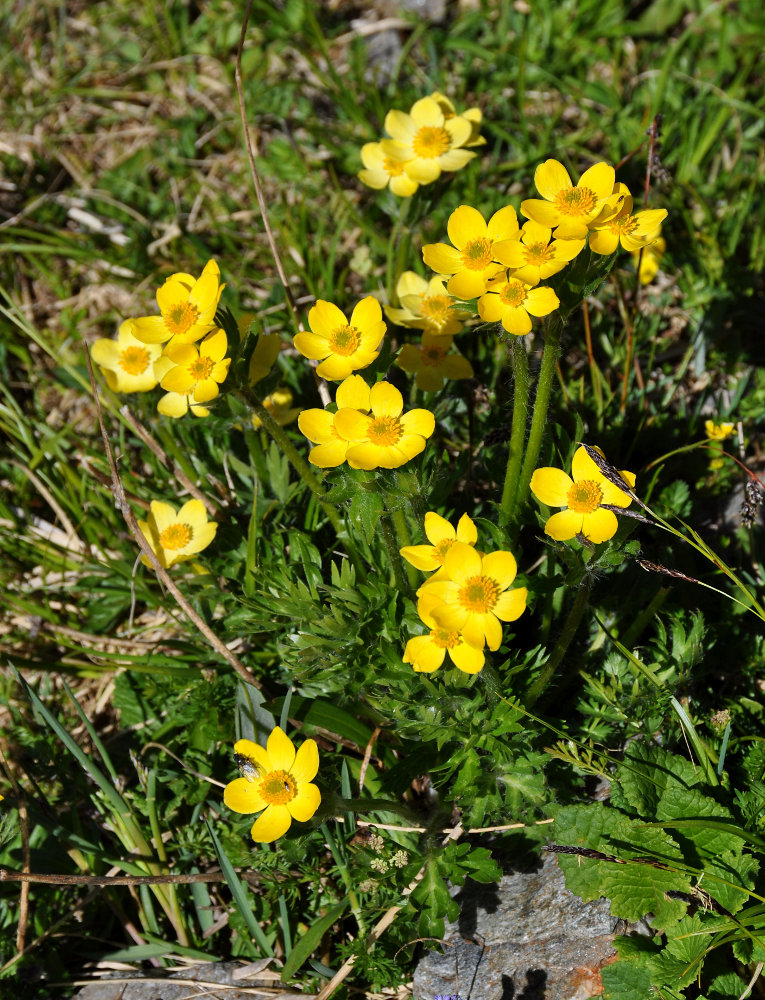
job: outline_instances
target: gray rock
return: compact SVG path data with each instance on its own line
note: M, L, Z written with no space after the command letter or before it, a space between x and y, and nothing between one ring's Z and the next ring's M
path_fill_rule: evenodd
M159 969L146 973L114 973L96 983L85 986L75 994L76 1000L192 1000L196 998L207 1000L252 1000L254 987L266 987L262 994L285 1000L290 996L296 999L298 995L285 992L281 994L273 987L279 985L277 976L267 972L263 978L263 970L269 962L247 965L235 962L202 964L179 971L169 972ZM216 985L224 986L219 990L214 989Z
M470 883L456 895L462 910L457 924L447 924L443 953L429 952L415 970L413 994L417 1000L430 1000L437 995L458 994L465 1000L584 1000L602 991L600 968L615 958L612 942L617 922L609 913L608 899L585 903L565 888L564 879L554 855L545 854L538 870L505 875L497 886L487 886Z

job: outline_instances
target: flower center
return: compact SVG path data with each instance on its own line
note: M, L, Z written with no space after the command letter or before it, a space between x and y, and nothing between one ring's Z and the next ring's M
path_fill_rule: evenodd
M492 262L492 241L487 238L478 238L467 243L461 253L463 263L467 269L479 271L486 269Z
M417 132L413 138L412 147L415 156L424 159L437 158L449 150L451 145L451 140L449 134L443 127L423 126Z
M159 542L162 548L168 550L176 550L184 548L191 541L193 533L191 527L184 523L176 522L163 530L159 537Z
M603 497L602 489L597 482L589 480L581 480L574 483L567 493L567 507L577 513L591 513L598 507Z
M125 348L120 354L119 365L128 375L137 376L143 374L146 370L149 364L149 353L143 348L135 346Z
M190 375L197 381L209 379L215 364L211 358L205 356L201 356L189 364L188 369Z
M283 805L295 798L297 791L297 785L294 778L288 773L282 770L268 772L261 781L259 790L264 800L270 804L277 805Z
M185 334L197 321L199 316L199 312L198 308L187 300L182 302L176 303L163 313L163 319L168 330L174 335Z
M525 257L527 264L540 265L553 259L554 254L550 245L542 243L538 243L525 246Z
M514 307L520 307L525 300L527 288L522 282L516 279L512 279L505 284L500 292L500 299L504 305Z
M383 415L372 418L368 431L368 437L371 443L380 447L386 447L394 445L401 439L403 432L398 418L387 415Z
M446 349L433 345L432 345L422 350L422 357L423 363L427 366L439 366L442 362L446 354Z
M458 592L458 601L467 611L483 614L492 610L498 599L500 592L499 584L493 578L482 575L473 577L467 579Z
M462 638L459 632L451 631L442 628L438 628L430 632L431 641L439 648L444 649L452 649L461 644Z
M400 176L404 171L404 167L403 162L394 159L390 157L384 157L383 164L383 169L389 176L394 177Z
M597 197L591 189L577 187L566 188L558 192L552 202L561 214L571 216L587 216L593 212L597 204Z
M452 312L452 304L454 300L451 296L443 295L441 296L421 296L421 305L420 309L421 315L431 321L434 326L441 327L446 323Z
M451 538L444 538L435 545L433 554L439 563L443 565L446 555L454 543L455 539Z
M638 226L638 221L634 215L626 214L617 217L609 224L609 228L614 232L620 235L630 235Z
M336 328L332 332L329 339L329 345L332 353L338 355L347 357L354 353L359 347L361 340L360 334L354 326L348 325Z

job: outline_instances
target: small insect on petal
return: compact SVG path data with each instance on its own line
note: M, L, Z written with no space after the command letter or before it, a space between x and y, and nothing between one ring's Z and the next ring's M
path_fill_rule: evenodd
M253 760L245 755L234 753L234 761L239 770L242 777L251 782L256 780L259 772L257 766Z

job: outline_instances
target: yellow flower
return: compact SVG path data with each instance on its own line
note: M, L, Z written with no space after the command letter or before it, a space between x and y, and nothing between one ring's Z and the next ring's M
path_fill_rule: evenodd
M443 569L446 578L427 582L418 591L419 598L418 611L425 621L424 614L430 614L440 628L461 634L466 643L481 651L486 643L492 651L498 649L502 640L501 621L509 622L517 620L526 608L527 588L509 589L517 574L516 560L509 551L498 551L483 555L470 546L456 540L445 556Z
M735 423L726 423L716 424L711 420L707 420L704 425L706 437L713 441L723 441L734 434L735 430Z
M397 110L391 110L386 116L384 124L386 132L393 138L381 140L382 154L401 163L406 174L410 179L420 184L426 184L435 181L443 171L455 172L465 166L477 154L463 148L473 137L473 124L466 117L454 116L447 119L438 103L429 96L418 101L412 106L410 114Z
M463 320L471 316L470 310L457 307L455 298L447 293L444 281L440 276L434 276L427 280L412 271L404 271L399 278L395 291L402 308L385 306L385 312L389 320L401 326L420 329L435 336L455 335L463 330Z
M367 296L355 306L349 323L345 315L335 304L319 299L309 312L308 321L311 332L300 332L294 338L294 347L306 358L322 361L315 370L320 377L334 381L342 381L355 370L365 368L377 358L386 329L379 302L373 296Z
M292 408L293 395L289 388L281 387L263 399L263 405L279 426L285 426L294 421L300 413L300 408ZM263 424L257 415L252 415L252 425L255 430Z
M482 120L482 113L478 106L464 110L459 116L471 123L471 138L462 145L469 147L486 144L486 139L479 134ZM439 106L444 115L445 121L457 116L455 107L451 100L439 92L434 92L429 95Z
M278 725L269 735L266 748L246 739L238 740L234 746L234 757L242 775L228 784L224 790L224 803L233 811L244 814L262 812L251 828L250 836L254 842L269 843L281 837L289 828L293 820L306 823L315 813L321 802L320 790L312 782L318 771L319 763L318 748L314 739L307 739L297 748Z
M417 191L419 183L407 175L404 162L385 155L380 142L370 142L363 145L360 153L364 168L356 174L362 182L373 189L380 190L389 185L392 193L400 197L409 197Z
M642 285L649 284L656 276L660 268L660 262L666 250L666 241L661 235L661 225L646 237L648 241L642 252L637 251L632 254L633 263L637 268L639 263L639 280Z
M606 541L614 535L619 524L614 512L602 506L628 507L631 502L630 496L606 479L584 447L579 447L575 453L572 462L572 478L561 470L549 467L537 469L533 474L530 485L531 490L539 501L548 506L567 508L552 515L545 524L545 533L559 541L569 540L580 534L594 543ZM635 474L621 470L619 474L630 488L635 484Z
M455 380L472 378L474 373L471 364L460 353L448 354L453 341L452 336L435 336L424 332L421 345L408 344L403 346L397 358L397 364L405 371L416 375L416 387L423 391L436 391L443 388L445 380L450 379Z
M282 342L279 334L264 334L260 333L257 342L251 356L249 366L249 381L252 386L263 380L269 374L281 350Z
M519 336L529 333L532 327L530 315L541 317L552 313L560 304L557 296L551 288L543 286L533 288L516 278L505 275L499 275L488 283L488 289L478 300L478 313L486 322L500 322L507 332Z
M584 247L585 239L551 240L551 229L529 219L523 226L520 233L520 240L514 239L495 244L494 253L496 259L513 271L512 277L532 286L562 270Z
M447 652L454 665L464 672L472 674L480 671L486 662L483 650L469 644L460 632L439 626L431 612L432 607L439 605L441 601L426 589L418 603L418 612L423 621L431 631L426 635L417 636L407 641L402 662L411 664L416 672L433 672L443 664Z
M545 200L531 199L521 202L521 213L544 227L556 230L554 235L558 239L585 239L590 223L601 213L608 199L613 197L615 172L613 167L603 162L595 164L583 173L577 185L573 185L568 171L558 160L549 159L537 167L535 174L535 183L538 191Z
M169 340L174 344L186 344L195 342L207 334L214 325L214 317L224 285L220 285L220 271L216 261L209 260L198 279L187 273L177 273L168 278L157 292L157 301L162 315L135 319L135 336L144 343L163 343Z
M127 320L120 325L116 340L103 338L96 341L91 347L91 356L102 370L109 386L114 391L124 393L148 391L154 388L160 380L155 373L155 364L162 352L161 345L145 344L136 338L133 332L134 325L132 320Z
M309 454L309 462L321 468L336 467L344 462L350 442L339 435L335 426L336 413L317 408L302 411L298 418L298 426L307 439L317 445ZM349 408L368 411L370 391L368 386L361 376L353 375L343 381L337 390L335 401L338 409Z
M619 211L603 220L595 219L590 226L589 247L593 252L603 255L608 255L616 251L620 245L629 252L636 252L653 242L655 232L667 215L667 210L645 210L632 214L633 200L626 185L619 183L615 188L614 192L621 204Z
M487 223L480 212L471 206L462 205L451 214L447 226L447 232L453 246L442 243L425 245L422 249L423 259L427 266L441 274L452 275L446 285L448 292L462 299L471 299L480 295L485 291L488 281L503 269L503 265L495 261L494 247L496 243L518 238L519 228L515 209L511 206L506 206L494 214Z
M335 416L334 426L339 436L350 442L346 454L346 460L351 467L371 470L379 467L391 469L400 467L424 450L426 441L432 434L435 428L435 419L433 413L426 409L415 409L403 414L403 398L398 389L383 380L370 388L368 399L361 408L342 407ZM361 412L369 409L371 413Z
M158 404L159 413L180 418L187 412L190 404L203 404L215 398L219 392L219 384L226 379L231 359L223 357L227 350L227 338L224 330L219 329L207 337L198 347L192 344L177 343L168 345L165 349L163 357L156 365L161 377L161 386L169 392Z
M412 565L425 572L437 571L443 566L446 555L456 541L472 546L477 542L477 530L473 521L466 513L461 516L456 529L446 519L434 512L427 512L424 519L424 528L426 536L431 544L427 545L406 546L400 549L401 556Z
M147 521L138 521L139 527L163 568L167 569L177 563L189 560L212 542L217 530L217 523L208 520L204 504L198 498L185 502L177 513L172 505L159 501L152 501ZM146 565L151 566L148 559L144 554L141 561Z

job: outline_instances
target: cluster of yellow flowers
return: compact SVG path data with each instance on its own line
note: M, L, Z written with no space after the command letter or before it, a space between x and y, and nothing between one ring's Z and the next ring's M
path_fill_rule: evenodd
M499 322L510 334L523 335L532 331L531 316L542 317L551 314L560 304L554 290L539 283L562 270L588 243L592 252L608 256L620 246L634 253L654 242L667 210L655 209L633 213L633 199L626 185L616 181L614 168L606 163L597 163L584 172L575 186L563 164L551 158L536 168L535 183L541 199L524 199L519 210L528 220L520 227L514 206L504 206L487 221L476 208L462 204L448 219L447 231L451 244L439 243L423 246L423 261L446 280L446 291L460 300L476 299L479 316L489 322Z
M516 559L508 550L483 554L474 548L478 538L474 522L466 514L461 517L456 529L445 519L433 511L425 515L425 533L431 545L404 546L400 553L412 566L432 574L418 590L418 615L431 632L409 639L402 659L418 672L433 672L442 665L447 653L453 664L466 673L477 673L485 665L484 646L496 651L502 643L501 622L516 621L526 608L527 591L525 587L510 589L517 573Z
M360 151L364 168L357 174L364 184L375 189L382 189L388 186L395 195L406 197L413 195L421 185L432 183L439 178L442 172L454 172L462 168L476 155L470 148L486 143L479 133L482 114L478 107L471 108L458 115L453 103L441 93L436 92L415 102L408 113L393 109L386 115L384 126L389 138L365 144Z
M149 391L159 383L166 392L157 407L160 414L180 418L190 410L195 416L206 416L210 412L205 405L219 394L219 385L226 377L231 359L225 357L228 347L225 331L215 328L214 318L222 290L218 265L211 259L198 279L187 273L172 274L156 292L160 315L125 320L121 325L116 340L100 339L92 346L92 356L103 371L110 387L117 392Z

